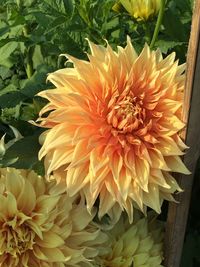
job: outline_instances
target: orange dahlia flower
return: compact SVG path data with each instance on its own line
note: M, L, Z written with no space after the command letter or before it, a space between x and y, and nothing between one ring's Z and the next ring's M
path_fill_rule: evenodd
M89 62L81 60L68 56L74 67L59 70L49 75L48 79L55 85L55 89L40 92L39 96L48 99L49 103L41 110L39 120L40 126L50 128L41 135L42 148L39 153L39 159L45 157L45 167L48 175L54 172L56 179L66 181L66 186L70 196L76 194L79 190L83 190L86 196L88 209L92 207L98 196L100 200L99 211L100 218L114 207L120 210L126 210L131 222L133 215L133 205L144 211L147 205L159 213L163 199L173 200L172 193L181 190L169 172L189 173L179 157L186 147L178 136L178 132L184 127L184 123L180 120L184 85L184 73L185 65L178 65L174 53L163 59L160 51L151 51L147 44L138 56L128 38L126 48L118 47L118 51L114 52L108 44L106 48L89 42L92 54L88 56Z
M33 171L29 172L9 168L0 170L0 266L5 267L66 267L75 267L79 266L92 267L94 259L99 253L101 244L105 243L107 237L92 221L95 214L94 209L90 215L86 208L84 198L76 197L70 198L64 191L62 187L56 186L54 182L48 183L41 177L36 175Z

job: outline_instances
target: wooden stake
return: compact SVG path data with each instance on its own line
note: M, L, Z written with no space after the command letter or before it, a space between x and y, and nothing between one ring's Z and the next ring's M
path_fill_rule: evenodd
M185 232L186 228L191 195L192 187L196 164L200 154L200 44L199 40L200 24L200 0L196 0L193 14L191 31L187 59L187 68L186 77L185 94L183 114L182 115L183 121L187 122L187 129L180 134L186 142L186 144L190 147L183 159L184 163L188 167L192 174L188 176L184 175L178 175L177 180L181 188L184 189L184 193L178 194L176 200L180 203L170 203L169 205L165 239L165 258L164 267L179 267L180 264Z

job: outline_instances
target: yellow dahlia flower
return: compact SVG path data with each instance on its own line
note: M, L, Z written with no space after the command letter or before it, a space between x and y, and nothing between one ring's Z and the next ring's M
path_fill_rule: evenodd
M92 222L94 215L94 210L90 215L86 210L83 198L69 198L66 193L62 193L61 187L57 186L53 183L44 182L42 178L38 176L33 172L27 172L14 169L1 169L0 174L0 266L5 267L62 267L66 266L73 267L81 266L88 267L93 266L91 262L98 253L97 247L106 240L104 235Z
M79 190L83 190L86 196L88 209L92 208L98 196L100 197L99 217L101 217L114 207L118 206L119 210L126 210L131 221L133 217L133 204L142 210L149 206L159 213L163 199L173 200L172 194L177 190L181 191L174 178L168 172L190 173L182 162L179 156L186 147L177 134L185 125L180 119L184 85L184 73L185 65L178 65L174 53L163 59L160 51L151 51L147 44L139 56L137 55L129 39L126 48L118 47L118 52L114 52L108 44L106 48L89 42L92 53L88 62L69 56L75 67L58 70L47 77L57 88L40 92L39 95L50 101L41 111L39 120L40 126L50 128L41 135L40 140L43 144L39 154L40 159L45 157L45 167L48 176L54 171L54 176L58 181L65 181L69 196L75 195Z
M156 15L158 12L160 8L161 4L161 0L120 0L120 2L130 15L134 17L135 19L139 21L144 20L146 21L147 20L151 17Z
M95 266L104 267L132 267L130 266L139 267L160 267L163 259L163 239L162 226L154 222L149 223L147 218L135 218L133 224L129 224L126 218L122 216L118 222L112 230L106 231L109 238L107 244L105 245L106 253L101 255L97 257Z

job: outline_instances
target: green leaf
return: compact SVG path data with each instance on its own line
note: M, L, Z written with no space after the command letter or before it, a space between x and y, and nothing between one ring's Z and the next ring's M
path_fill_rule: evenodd
M5 26L5 27L0 28L0 35L2 38L2 36L10 31L10 27L9 26Z
M119 29L119 19L120 18L116 17L115 18L104 24L104 30L107 30L105 31L112 29Z
M168 49L169 50L176 47L176 46L180 46L187 43L183 42L173 41L167 40L159 40L155 43L155 47L161 48L160 49L162 53L166 54L168 53Z
M16 92L12 92L4 94L0 96L0 107L3 108L9 108L14 107L22 101L26 99L27 97L21 93L19 92L21 91L14 91Z
M27 81L24 86L20 91L17 91L17 87L13 84L9 84L7 87L3 88L0 92L0 106L2 109L15 107L17 105L27 99L31 99L40 91L45 89L50 86L47 85L46 82L47 73L53 70L53 69L45 65L40 65L37 69L34 75L28 80Z
M18 44L20 42L24 42L28 40L26 37L19 36L21 37L16 37L1 39L0 42L0 46L1 50L3 47L6 51L6 47L4 47L5 45L10 44L11 47L11 43L13 46L13 42L14 43ZM9 49L9 46L8 47Z
M51 24L52 18L43 13L38 11L35 11L31 13L33 14L31 15L35 16L36 19L38 24L40 25L44 28L46 28L48 24L49 26L50 22Z
M18 43L14 41L11 41L0 48L0 64L4 65L3 64L4 60L8 58L15 50L18 46Z
M63 54L66 53L67 53L73 56L77 57L81 59L85 58L85 56L86 56L79 43L80 42L77 42L65 31L63 35L58 37L60 38L58 39L57 39L60 45L59 46L59 47Z
M1 117L0 117L2 122L7 123L5 124L10 124L10 122L14 120L18 120L19 119L20 111L20 105L16 105L15 107L11 108L5 108L1 110Z
M65 9L65 14L66 12L67 16L71 18L74 12L75 3L74 0L63 0L64 5Z
M56 28L64 23L66 23L66 21L67 21L65 16L60 16L56 18L50 23L48 28L46 29L45 34L47 34L51 32Z
M33 103L28 103L21 105L20 118L20 120L27 121L32 120L36 120L38 118L38 114L41 109L44 105L44 103L43 99L42 99L38 97L38 98L33 99Z
M45 171L43 159L42 161L38 161L33 165L32 169L39 175L44 176L45 175Z
M0 162L1 166L6 167L14 167L20 169L30 169L34 168L34 166L38 164L38 154L40 147L38 140L40 132L42 131L39 131L38 133L31 136L25 137L16 142L10 147L7 149L5 154Z
M55 18L56 14L57 16L61 14L65 14L65 7L63 1L64 0L44 0L46 7L47 5L49 15L53 15Z
M42 55L46 58L49 56L55 55L57 58L58 56L61 52L61 51L58 46L59 45L55 45L49 42L47 42L46 44L45 42L45 47L43 46L41 46L41 51Z
M13 84L9 84L9 85L0 90L0 96L1 96L8 93L12 92L17 91L17 87ZM1 102L0 105L1 107Z
M9 77L13 74L11 70L8 68L4 66L0 66L0 75L3 80L7 79Z
M163 22L165 28L164 32L169 36L171 37L169 38L175 41L177 41L188 42L187 37L184 26L180 19L180 17L173 11L175 10L168 9L165 13L164 15Z
M33 64L33 68L36 69L38 68L38 66L44 63L44 58L41 52L41 47L40 45L36 45L34 50L32 58Z
M192 11L193 3L193 1L189 0L183 0L185 1L181 0L176 0L176 4L178 8L182 11Z
M46 82L47 74L53 70L52 68L46 65L39 65L37 69L33 76L28 80L24 87L20 92L25 96L29 98L33 98L36 94L42 90L46 89L47 87L51 87L46 84Z

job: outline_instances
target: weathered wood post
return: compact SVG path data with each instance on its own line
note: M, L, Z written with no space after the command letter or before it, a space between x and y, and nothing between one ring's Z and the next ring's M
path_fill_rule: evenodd
M188 214L189 207L194 174L197 161L200 155L200 43L199 39L200 27L200 0L196 0L193 14L191 32L187 57L187 67L186 78L185 95L183 112L182 116L184 121L187 122L187 127L181 134L187 145L190 147L183 159L186 165L192 173L190 176L180 175L177 176L178 183L185 192L176 196L176 200L180 203L170 203L169 206L166 230L165 247L165 267L179 267L180 263Z

